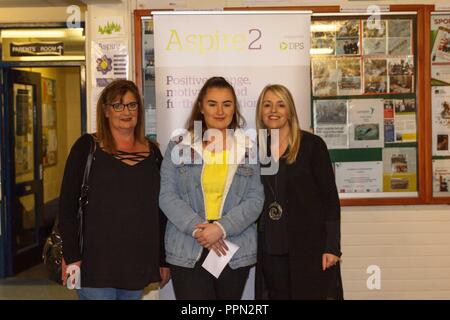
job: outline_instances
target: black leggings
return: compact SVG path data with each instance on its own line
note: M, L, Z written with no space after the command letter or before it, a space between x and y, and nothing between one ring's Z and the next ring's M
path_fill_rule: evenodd
M194 268L189 268L172 265L170 266L171 272L171 276L176 299L181 300L238 300L242 298L242 294L249 274L250 266L246 267L242 267L234 270L227 265L217 279L201 266L209 251L204 248L200 260L195 264Z

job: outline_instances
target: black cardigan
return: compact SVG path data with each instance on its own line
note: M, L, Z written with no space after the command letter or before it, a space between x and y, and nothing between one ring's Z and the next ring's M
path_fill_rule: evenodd
M300 149L295 162L286 167L287 199L289 205L286 224L287 232L291 285L291 292L293 299L339 299L343 297L339 264L322 272L322 254L328 252L341 257L340 238L340 205L331 162L326 145L320 137L302 130ZM257 264L256 298L260 299L264 298L264 285L260 264ZM259 236L258 254L260 259L262 244Z
M86 134L77 140L72 148L66 163L60 196L59 224L63 242L63 254L67 264L81 260L81 287L109 287L134 290L142 289L150 283L160 281L159 267L164 265L163 233L165 229L166 219L159 209L158 202L160 183L159 169L162 159L161 153L156 147L152 148L149 157L134 166L129 166L97 147L95 152L89 180L88 203L85 213L83 257L80 256L77 237L78 223L76 216L78 206L77 202L87 157L89 153L92 137Z

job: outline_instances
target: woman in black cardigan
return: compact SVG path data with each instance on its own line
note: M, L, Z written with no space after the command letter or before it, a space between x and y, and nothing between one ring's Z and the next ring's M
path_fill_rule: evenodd
M258 100L256 115L257 129L268 129L268 140L263 135L259 135L262 167L262 176L265 192L265 200L264 209L259 222L258 257L256 280L256 299L343 299L343 294L339 262L341 254L340 247L340 206L331 163L326 145L321 138L305 131L300 130L297 114L292 96L288 89L280 85L268 85L263 90ZM277 172L271 172L269 168L274 166L274 161L278 166ZM264 165L264 157L271 159L271 164Z
M170 272L165 262L163 240L166 218L159 209L158 198L160 187L160 166L163 158L156 143L144 138L144 110L142 100L137 87L133 82L126 80L116 80L108 85L102 92L97 103L97 119L96 148L89 179L88 202L83 220L83 249L81 254L78 239L79 221L77 217L78 201L85 165L93 139L90 135L84 135L75 142L67 160L61 188L59 222L63 244L63 262L61 278L64 284L67 279L67 267L72 265L81 269L81 289L77 290L79 298L85 300L126 300L139 299L145 287L151 283L159 281L162 288L169 280Z

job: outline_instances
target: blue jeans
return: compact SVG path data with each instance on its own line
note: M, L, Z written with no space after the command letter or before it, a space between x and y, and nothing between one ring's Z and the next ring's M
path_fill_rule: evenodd
M143 290L131 290L111 288L97 288L83 287L85 288L78 289L77 293L80 300L138 300L142 297Z

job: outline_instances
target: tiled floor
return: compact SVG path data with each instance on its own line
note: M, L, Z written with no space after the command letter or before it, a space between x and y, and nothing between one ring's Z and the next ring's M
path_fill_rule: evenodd
M75 291L67 289L49 280L47 280L44 265L41 264L13 277L4 279L0 279L0 300L62 300L60 299L69 300L78 299Z

